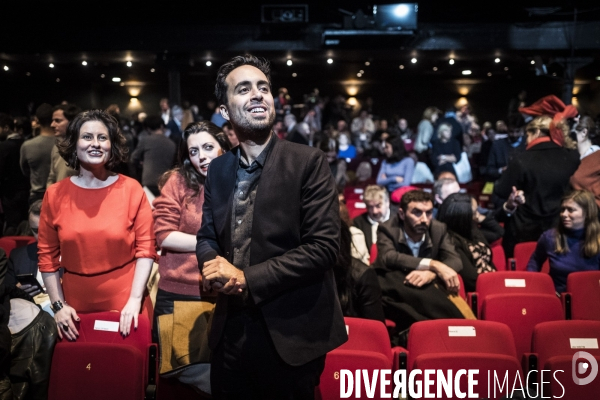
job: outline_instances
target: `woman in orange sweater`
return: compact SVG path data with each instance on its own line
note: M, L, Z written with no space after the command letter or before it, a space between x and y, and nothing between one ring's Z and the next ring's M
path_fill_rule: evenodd
M66 139L59 147L60 154L71 168L78 170L78 175L67 178L49 187L45 193L39 227L39 239L38 243L39 267L47 289L58 327L59 336L75 341L78 334L74 322L79 319L76 312L121 311L119 330L125 336L130 333L133 320L135 329L144 298L144 292L153 261L157 259L150 204L141 186L137 181L111 171L121 162L126 160L125 139L119 130L117 120L100 109L79 113L68 126ZM64 267L64 275L61 283L58 269Z
M160 180L161 195L154 200L153 205L154 228L158 244L161 248L161 256L159 262L160 277L154 312L155 317L173 312L174 301L199 301L201 297L206 300L207 293L201 293L201 278L196 255L196 235L202 222L202 206L204 202L204 182L211 161L230 149L228 139L219 127L208 121L189 124L184 132L179 151L179 166L163 175ZM216 294L208 294L208 297L216 297ZM156 322L154 328L156 336Z

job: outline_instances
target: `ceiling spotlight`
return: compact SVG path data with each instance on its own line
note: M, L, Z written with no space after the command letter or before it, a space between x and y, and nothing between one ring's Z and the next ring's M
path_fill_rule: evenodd
M9 69L9 67L5 65L3 68L4 68L4 71L8 71Z
M131 61L127 61L126 65L128 66L126 67L131 67L132 66L132 62Z
M496 63L500 63L500 58L495 58L494 62Z
M370 62L368 61L366 61L365 64L365 66L370 66Z
M437 71L439 69L437 67L433 67L433 71Z
M60 78L56 78L56 81L57 83L60 82Z
M402 69L400 70L404 69L404 65L399 65L399 69Z
M488 77L492 76L492 74L493 73L489 72L487 74Z
M454 65L455 61L452 57L449 61L450 66L451 65Z
M112 80L114 82L121 82L121 78L117 77L113 77Z
M125 86L125 84L126 83L122 82L121 81L120 86Z
M327 61L328 64L332 64L333 63L333 59L332 58L328 58Z
M286 63L288 66L292 66L293 63L291 59L288 59L286 62Z
M504 71L508 71L510 69L508 67L504 67Z
M153 69L152 67L150 70L151 73L154 73L155 71L154 67Z
M600 76L596 76L596 78L595 79L600 81Z
M30 72L26 72L26 76L31 76L31 73Z
M85 61L82 61L82 65L85 66L89 65L88 64L87 61L83 60Z
M54 68L54 64L52 63L50 63L49 66L50 68Z
M358 71L362 74L364 74L364 70L362 70Z
M292 77L297 77L297 73L293 72L295 73L292 73Z
M417 59L413 57L411 60L411 63L417 63Z
M101 74L100 76L101 78L105 78L105 74Z
M557 74L555 72L551 75L556 76L557 76ZM598 79L598 78L599 77L595 78ZM600 80L600 79L599 78L599 80Z
M531 60L531 64L534 65L535 64L535 60Z
M206 61L206 66L210 67L212 64L213 63L209 60L210 61ZM154 69L152 69L151 72L154 72Z
M360 77L358 78L362 77L362 75L359 71L359 73L357 73L357 77Z
M462 73L464 75L471 75L472 73L472 71L470 70L463 70Z

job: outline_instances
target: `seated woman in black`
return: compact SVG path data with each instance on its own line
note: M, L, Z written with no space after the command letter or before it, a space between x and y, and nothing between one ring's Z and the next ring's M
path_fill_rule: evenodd
M477 227L473 217L474 212L473 207L477 208L470 195L462 193L454 193L447 197L440 207L437 219L447 225L449 235L454 244L457 251L461 257L463 268L459 273L463 280L467 292L474 291L477 277L480 273L492 272L496 270L492 262L492 252L485 239Z
M337 287L337 292L344 316L371 319L385 322L385 318L381 301L381 291L375 270L356 259L351 256L351 249L352 237L347 223L341 220L340 252L334 270L334 274Z

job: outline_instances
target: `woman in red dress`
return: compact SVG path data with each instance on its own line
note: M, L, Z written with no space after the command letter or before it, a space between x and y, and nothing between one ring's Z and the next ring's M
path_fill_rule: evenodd
M150 204L141 186L137 181L111 171L121 162L126 160L125 139L119 130L117 122L113 117L101 110L91 110L78 114L67 128L67 137L58 150L70 167L79 171L78 175L67 178L49 187L44 197L39 229L39 267L47 289L58 327L59 336L75 341L78 334L74 322L79 319L77 312L117 311L121 313L119 330L124 335L129 335L133 321L136 328L139 313L142 309L146 285L153 261L157 259L153 222ZM64 275L61 283L59 273L59 267L64 267Z

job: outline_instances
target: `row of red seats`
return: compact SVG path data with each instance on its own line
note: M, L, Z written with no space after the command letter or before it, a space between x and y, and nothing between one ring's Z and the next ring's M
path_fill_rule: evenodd
M584 350L593 356L596 362L600 361L600 352L597 345L600 335L600 321L556 321L540 323L535 326L531 343L531 352L521 359L513 340L513 333L505 324L491 321L443 320L416 322L411 328L408 340L408 349L397 348L391 349L385 335L385 328L380 322L346 318L349 341L327 355L325 367L320 384L316 391L318 399L342 399L341 391L349 392L347 375L343 376L343 370L348 370L354 376L356 370L361 370L360 376L372 379L375 370L404 370L408 373L413 370L434 370L447 376L448 371L456 372L460 370L479 369L478 382L473 391L486 398L505 398L518 376L525 386L528 371L565 371L556 375L532 374L532 381L543 387L543 393L536 393L537 399L542 394L547 398L555 397L569 400L596 398L600 390L600 379L596 379L587 385L580 385L572 379L571 373L573 357L582 349L577 340L595 341L596 346L589 346ZM360 380L360 392L365 398L370 388L374 399L383 398L380 379L371 387L373 381ZM494 382L488 383L487 370L491 377L498 376L501 383L506 375L508 384L503 391L492 389ZM465 375L459 381L460 392L468 393L467 380ZM385 392L391 395L395 382L388 376L389 380ZM449 395L443 391L441 398L454 398L455 390ZM355 390L349 398L359 398ZM423 374L416 379L423 385Z

